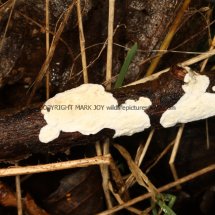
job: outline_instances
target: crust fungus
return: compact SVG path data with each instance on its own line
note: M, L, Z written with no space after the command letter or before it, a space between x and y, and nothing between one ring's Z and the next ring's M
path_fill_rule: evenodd
M185 93L174 106L170 108L161 115L160 124L164 127L170 127L175 125L178 123L185 123L198 120L204 119L215 115L215 94L206 92L206 91L209 86L210 82L209 78L205 75L201 75L188 69L184 79L184 84L182 87Z
M57 138L61 132L79 132L84 135L95 134L105 128L109 128L115 130L114 138L125 135L129 136L142 131L151 126L150 119L148 115L145 111L153 104L149 98L141 96L137 100L127 99L123 104L119 105L117 100L111 92L106 92L102 85L94 84L84 84L78 87L58 94L46 101L42 113L47 123L40 131L39 138L41 142L47 143ZM210 84L210 80L208 76L199 74L184 66L182 70L177 69L176 78L185 82L182 86L184 93L177 103L163 113L160 119L160 124L164 127L170 127L180 123L185 123L210 117L215 115L215 93L209 93L207 90Z
M40 131L39 138L41 142L47 143L57 138L61 131L66 132L75 132L77 131L85 135L95 134L104 128L114 129L115 133L114 137L125 135L129 136L135 133L143 131L146 128L150 127L150 121L149 117L144 111L151 105L151 101L145 97L140 97L137 101L129 99L119 106L117 101L110 92L106 92L103 86L96 84L84 84L78 87L58 94L46 101L44 106L42 112L47 123Z

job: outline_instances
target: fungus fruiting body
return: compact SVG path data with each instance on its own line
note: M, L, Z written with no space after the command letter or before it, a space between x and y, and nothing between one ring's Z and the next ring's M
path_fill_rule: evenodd
M170 108L161 115L160 124L164 127L170 127L175 125L178 123L185 123L198 120L207 118L215 115L215 94L206 92L210 82L209 78L205 75L200 75L194 72L188 71L189 72L185 75L184 82L185 83L182 87L185 93L174 106Z
M78 87L58 94L46 101L42 113L47 123L40 131L39 138L41 142L47 143L57 138L61 132L79 132L84 135L96 134L103 129L107 128L115 130L114 138L121 136L128 136L142 131L151 126L150 118L145 111L152 105L153 105L149 98L140 96L137 100L128 99L123 104L119 105L117 100L111 92L106 92L102 85L94 84L84 84ZM185 67L186 73L184 73L184 83L182 86L184 93L174 106L166 110L162 115L160 119L160 124L165 128L173 126L179 123L185 123L207 118L215 115L215 93L209 93L207 90L210 84L210 79L205 75L201 75L192 71L190 68ZM211 90L215 91L215 85Z
M146 128L150 127L150 121L149 117L144 111L151 105L151 101L147 98L141 96L137 101L133 100L126 100L125 103L119 106L117 101L111 93L105 91L103 85L93 84L84 84L78 87L58 94L46 101L44 106L42 112L47 123L40 131L39 138L41 142L47 143L57 138L61 131L66 132L79 132L85 135L96 134L104 128L114 129L115 133L114 137L125 135L129 136L135 133L143 131Z

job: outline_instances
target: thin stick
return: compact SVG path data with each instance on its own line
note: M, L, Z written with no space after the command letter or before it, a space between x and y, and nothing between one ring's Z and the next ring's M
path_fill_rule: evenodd
M10 8L13 2L13 0L9 0L5 2L0 4L0 13L3 12L8 8Z
M115 0L109 0L109 5L108 24L108 29L107 48L107 55L106 74L106 81L111 79L112 73L112 58L113 38L114 14L114 10ZM101 170L103 181L103 191L104 189L107 205L107 206L109 209L113 207L110 195L109 185L109 170L107 166L103 166L102 165ZM103 145L103 154L105 155L109 153L110 142L109 139L106 139L104 144ZM111 82L106 87L109 91L111 88ZM97 147L101 147L101 146L98 142Z
M11 176L22 175L38 173L49 172L66 169L84 167L88 167L88 166L104 164L109 165L110 163L110 155L105 155L103 156L97 156L95 157L82 159L56 163L37 165L33 166L17 167L6 168L0 169L0 177Z
M49 29L49 0L45 0L45 8L46 6L45 14L46 20L45 18L46 26L46 57L48 56L50 45ZM50 74L48 69L47 68L46 79L46 99L48 100L50 96L50 90L49 86L50 82Z
M210 50L202 54L195 57L189 59L185 61L180 65L184 66L188 66L199 62L206 59L211 57L215 55L215 50Z
M114 191L113 187L111 183L109 183L109 188L112 194L115 198L119 204L123 204L124 202L121 198L119 194L114 192ZM127 207L126 209L131 212L135 213L136 214L141 214L141 211L140 210L133 207Z
M178 180L179 177L178 176L177 170L174 164L175 163L170 163L170 169L172 174L175 181ZM176 187L179 191L181 189L181 185L177 185Z
M99 52L95 59L92 61L87 65L87 69L93 65L100 57L107 45L107 39L102 43L100 43L94 44L85 48L85 50L86 50L99 45L102 45L102 47ZM82 70L74 75L72 77L74 67L74 63L73 63L70 74L71 79L79 75L84 71ZM117 30L120 26L124 26L122 25L117 25L115 29L113 34L115 34ZM80 53L75 57L74 62L80 57L81 53ZM103 83L109 82L107 83L111 82L112 78L111 80L106 81ZM104 84L105 86L107 85L105 84Z
M103 147L103 154L108 154L109 152L110 144L110 140L108 139L106 139L104 144Z
M140 185L146 188L148 191L149 192L153 194L153 197L155 197L157 193L157 189L156 188L151 182L147 176L140 170L136 163L132 160L131 156L125 148L118 144L115 144L114 146L120 153L126 161L130 170L134 176L139 185Z
M44 26L28 16L19 11L16 11L16 13L20 15L28 21L37 26L42 30L40 31L44 31L46 32L48 31L48 33L54 36L55 34L56 33L50 30L51 29L47 30ZM61 37L58 39L67 47L70 57L71 55L71 60L74 61L74 57L72 49L70 47L66 41Z
M170 144L166 146L164 150L160 153L156 160L147 168L145 172L146 172L146 174L162 159L160 158L164 158L163 157L171 148L174 144L175 140L173 140Z
M209 58L208 58L204 60L201 67L200 72L203 72L208 62ZM210 51L214 49L215 47L215 36L214 36L212 41L211 44L209 51L210 49Z
M79 37L81 53L82 65L83 71L83 75L84 83L88 83L88 79L87 64L86 58L85 45L85 40L83 26L82 20L81 7L80 0L77 0L76 4L77 8L78 23L79 29Z
M188 51L188 52L176 50L178 48L179 48L184 45L196 38L196 37L200 35L212 25L215 23L215 20L212 21L206 26L197 33L196 33L178 45L172 48L173 49L163 50L151 50L154 52L164 52L163 54L174 52L172 53L183 53L192 54L196 53L197 54L202 54L202 52L192 52ZM139 64L139 66L140 66L146 63L147 62L151 61L156 57L160 55L160 53L159 53L154 56L153 56L141 61ZM144 50L138 51L143 52L149 52L145 50Z
M162 50L166 49L168 48L170 43L171 43L173 37L179 26L181 22L181 20L191 1L192 0L184 0L183 4L178 13L171 27L162 44L160 48ZM146 76L148 76L152 74L156 68L162 56L163 55L160 55L154 59L151 64L146 74Z
M20 176L18 175L15 176L16 187L16 191L17 207L17 211L18 215L22 215L23 214L22 205L22 200L21 191L21 187ZM17 167L18 166L17 162L15 166Z
M104 166L103 164L103 172L102 170L103 174L102 176L103 178L103 188L107 193L106 192L108 199L107 198L108 202L108 207L109 209L113 207L112 200L111 202L111 197L110 193L109 186L110 177L109 170L108 166ZM103 145L103 155L109 154L110 150L110 140L108 139L106 139Z
M56 48L61 35L68 20L71 12L74 6L74 1L68 8L64 15L64 17L56 33L53 38L48 54L48 56L47 56L35 81L34 84L32 91L28 99L27 104L31 104L30 103L36 91L38 85L42 80L47 71L47 70L49 67L50 63L52 59Z
M208 119L205 120L206 126L206 141L207 149L211 148L210 147L210 139L209 132Z
M182 66L189 66L191 65L199 62L215 55L215 49L211 50L210 50L202 54L189 59L179 64ZM163 73L168 72L170 68L165 68L167 69L162 70L157 73L156 73L151 76L143 78L131 83L128 85L125 86L140 84L140 83L144 83L148 81L156 78Z
M140 166L147 151L149 146L155 130L153 128L150 132L150 133L145 144L146 145L140 144L140 146L138 148L137 153L135 159L135 163L139 166ZM127 179L125 185L126 189L127 189L133 185L135 181L135 177L131 174Z
M140 166L143 160L143 158L144 158L150 144L155 130L153 128L150 132L146 142L144 146L144 148L142 144L139 146L137 154L135 159L135 163L139 164L137 165Z
M178 180L165 185L159 188L158 187L158 192L163 192L172 188L180 184L182 184L194 179L204 174L211 172L215 170L215 164L213 164L211 165L206 167L202 169L188 175L179 179ZM135 204L139 202L149 198L152 197L152 193L147 193L143 195L142 195L130 200L123 204L116 206L113 208L109 210L107 210L97 214L98 215L108 215L118 211Z
M107 57L106 74L106 81L110 80L112 76L112 57L113 39L113 35L114 17L114 12L115 0L109 0L109 8L108 25L108 38L107 53ZM110 90L111 88L111 81L110 84L107 85L107 89Z
M184 128L184 124L182 124L178 130L176 138L172 152L169 162L169 164L170 164L174 163L178 149L180 142L183 132Z
M100 165L100 169L103 181L102 184L105 197L107 208L109 209L113 207L110 194L109 187L108 188L109 180L108 181L109 177L107 179L107 175L106 171L107 171L104 165ZM101 142L97 141L95 146L96 150L97 157L98 156L102 156L102 152L100 143Z
M170 166L170 169L172 173L173 177L175 181L179 178L178 177L177 171L174 164L178 150L180 143L182 135L184 130L184 126L186 125L182 124L179 128L177 133L173 148L169 162ZM178 185L177 188L178 189L182 188Z
M110 165L109 165L112 177L113 181L114 179L116 189L117 189L120 196L124 196L123 200L124 199L125 200L129 197L128 193L125 193L125 186L124 186L125 184L122 176L118 168L113 159L113 157L110 162Z
M0 43L0 50L2 48L4 40L6 36L9 26L12 15L13 12L15 7L16 1L17 0L13 0L13 1L11 9L7 23L5 29L4 33L2 37L2 39Z
M206 118L205 122L206 128L206 144L208 150L210 146L210 141L209 130L208 125L208 121ZM208 58L204 60L201 67L200 72L200 73L203 72L208 62L209 58ZM215 36L214 36L212 41L211 44L210 49L208 50L213 50L215 47Z

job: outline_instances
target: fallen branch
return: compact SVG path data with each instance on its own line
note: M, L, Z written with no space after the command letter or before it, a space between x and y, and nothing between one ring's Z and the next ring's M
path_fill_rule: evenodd
M1 146L0 157L0 161L9 161L23 159L30 156L32 154L65 151L73 146L90 144L98 140L103 140L106 138L113 138L115 131L111 129L103 129L95 135L84 135L78 132L73 132L69 133L62 132L58 138L48 143L44 143L40 142L38 137L40 130L46 123L40 110L41 104L33 107L24 109L17 111L0 112L0 148ZM177 67L173 67L170 72L164 73L155 79L142 84L134 85L118 89L112 91L113 95L117 100L119 105L123 104L127 99L137 100L143 96L149 98L152 104L145 112L149 116L151 125L153 127L160 127L160 119L162 115L168 108L173 107L184 94L182 87L184 84L185 69ZM210 84L207 90L208 93L213 93L212 87L215 85L215 74L207 74L210 80Z

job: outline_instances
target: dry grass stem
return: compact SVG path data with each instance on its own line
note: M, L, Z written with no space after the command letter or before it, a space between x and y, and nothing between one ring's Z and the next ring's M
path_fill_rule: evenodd
M121 198L119 194L114 192L114 191L113 187L111 183L109 183L109 188L112 194L115 198L119 204L121 204L125 203ZM127 207L126 209L131 212L135 214L141 214L141 211L140 210L133 207Z
M183 4L180 9L172 25L163 42L160 48L162 50L167 49L173 38L180 24L184 14L187 9L188 8L191 1L192 0L184 0ZM152 74L156 68L162 56L163 55L160 55L154 59L151 64L149 68L146 73L146 76L148 76Z
M12 167L0 169L0 177L11 176L22 175L39 173L56 171L59 170L69 169L73 168L86 167L94 165L98 165L102 164L109 165L110 163L110 155L106 155L102 156L98 156L90 158L81 159L69 161L55 163L38 165L32 166L16 167Z
M184 126L186 125L182 124L178 130L175 141L171 156L169 162L169 164L174 163L177 153L178 149L181 139L184 129Z
M160 161L167 152L171 149L174 144L175 140L173 140L170 144L166 146L164 150L160 153L156 160L146 169L146 173L147 173Z
M115 0L109 0L109 5L108 24L108 30L107 49L107 53L106 72L106 80L110 80L112 75L112 63L113 41L113 37L114 15L114 10ZM102 165L101 170L103 181L103 187L105 194L107 205L107 206L109 209L113 207L111 200L109 188L109 170L107 166L103 166ZM106 139L104 144L103 145L103 155L109 154L110 143L110 139ZM107 89L110 90L111 88L111 82L108 86L107 84ZM101 147L102 146L98 144L97 147Z
M206 118L205 122L206 134L206 141L207 149L209 149L210 145L209 129L208 126L208 121ZM209 59L210 58L208 58L204 60L201 66L200 73L202 73L204 71ZM209 50L213 50L215 47L215 37L214 35L212 42L211 40L211 45Z
M101 55L105 49L106 48L108 39L106 39L105 42L101 43L94 44L85 48L85 52L86 50L99 45L102 45L102 47L99 52L97 56L95 57L93 61L92 61L87 65L87 69L93 65L101 56ZM73 63L70 74L70 78L72 79L77 76L81 74L84 71L82 70L74 75L73 74L74 68L74 64L76 63ZM116 33L118 28L122 26L125 26L123 25L117 25L115 29L114 30L113 36L114 34L115 36L115 32ZM81 56L81 53L80 53L74 58L74 62ZM105 84L103 85L107 86L110 82L111 84L112 77L111 80L105 81Z
M180 143L181 139L184 129L185 124L182 124L179 128L177 133L175 141L171 155L169 162L171 171L174 178L176 181L178 178L178 176L177 171L174 164L178 150ZM177 186L178 190L180 187L181 186Z
M51 61L53 57L55 50L61 35L68 20L72 10L74 6L74 1L68 8L64 14L62 22L61 22L59 27L56 33L53 38L49 51L48 55L45 60L39 73L35 81L33 86L32 91L28 99L27 104L31 104L30 103L36 91L37 87L42 80L48 69Z
M139 166L140 166L144 158L150 144L154 133L155 131L156 130L152 129L149 134L149 135L145 144L141 144L138 149L135 159L135 163Z
M202 73L204 70L208 62L209 58L208 58L204 60L201 66L200 72ZM214 49L215 47L215 36L214 35L212 42L211 40L210 50L209 48L210 51Z
M138 184L146 188L148 192L152 193L153 198L155 198L156 194L157 194L157 190L153 184L152 184L148 178L139 168L132 159L130 155L125 148L117 144L114 144L115 147L125 159L127 161L128 165L129 168L136 180Z
M10 2L9 1L8 6L6 3L7 8L9 5L11 8L11 9L7 23L3 34L2 38L0 42L0 51L3 45L4 41L4 40L6 36L9 26L13 12L15 7L16 1L17 0L13 0L13 2ZM11 5L9 4L11 3ZM4 10L4 7L3 8Z
M17 207L17 213L18 215L22 215L23 214L22 203L21 188L20 175L16 175L15 177L16 187L16 191ZM18 165L19 164L16 164L16 168Z
M0 4L0 13L3 12L7 11L8 8L10 8L13 2L13 0L9 0L5 2Z
M170 163L170 169L172 174L175 181L178 180L179 177L178 176L177 170L174 163ZM176 187L179 191L181 189L181 185L177 185Z
M112 200L111 202L111 197L109 187L109 173L107 176L108 168L106 166L102 165L100 165L100 169L102 177L102 185L105 197L107 208L109 208L109 209L113 207ZM102 154L102 149L101 145L99 141L97 141L95 146L96 150L97 157L98 156L102 156L103 152Z
M83 75L84 83L88 83L88 79L87 64L85 48L85 40L83 26L82 20L81 7L80 0L77 0L76 4L77 8L78 23L79 31L79 37L81 53L82 65L83 71Z
M103 186L105 189L107 193L108 191L109 199L108 208L112 208L113 206L111 199L109 187L110 176L109 171L109 166L104 166L103 164ZM109 154L110 148L110 139L106 139L103 145L103 155Z
M115 0L109 0L109 7L108 24L108 30L107 53L107 57L106 74L106 81L110 80L112 76L112 61L113 43L113 36L114 18L114 12ZM111 83L106 86L109 91L111 88Z
M215 50L210 50L202 54L195 57L189 59L181 63L182 66L187 66L197 63L201 61L209 58L215 55Z
M46 27L45 27L33 19L28 16L24 14L19 11L16 11L16 13L17 13L27 20L28 21L33 24L40 28L41 31L43 32L47 32L52 35L54 36L55 34L56 33L50 30L51 29L46 29ZM72 50L66 41L61 37L60 36L59 41L60 41L67 47L70 57L71 55L71 60L74 61L74 58Z
M177 185L185 183L198 177L207 173L211 172L215 170L215 164L212 164L202 169L188 175L178 179L178 180L167 184L157 189L158 192L163 192L168 190L172 188L177 186ZM149 198L152 197L152 193L147 193L143 195L142 195L130 200L127 202L123 204L116 206L113 208L109 210L107 210L97 214L98 215L108 215L123 209L127 207L131 206L139 202Z
M210 50L204 53L189 59L179 64L182 66L189 66L196 63L201 62L201 61L211 57L215 55L215 49L211 50ZM166 68L166 69L160 71L156 73L151 75L151 76L143 78L131 83L129 85L125 85L127 86L134 85L147 82L148 81L156 78L163 73L168 72L170 68Z
M138 148L137 153L135 159L135 163L139 166L140 166L147 151L150 144L155 130L153 129L152 129L149 134L149 135L145 144L140 144L140 146ZM132 174L127 178L126 183L126 189L127 189L133 185L135 181L135 179L133 175Z
M210 147L210 137L209 132L208 119L205 120L206 130L206 144L208 150Z
M118 190L118 192L122 199L126 201L127 200L129 199L129 194L127 190L125 190L125 183L121 174L113 159L114 158L111 158L110 165L109 165L111 173L112 173L112 177L115 183Z
M139 63L139 67L140 66L146 63L147 62L151 61L155 58L160 56L161 54L158 52L164 52L163 55L167 53L179 53L196 54L201 54L204 52L199 52L185 51L175 50L181 47L189 42L193 40L199 36L204 33L205 29L206 30L215 23L215 20L214 20L212 21L207 25L199 31L182 42L178 45L172 48L173 49L164 50L158 49L160 50L152 50L152 52L157 52L159 53L155 55L144 60ZM147 52L149 51L139 50L141 52Z
M49 29L49 0L45 0L45 8L46 8L45 12L45 16L46 30L46 57L48 56L50 45ZM49 89L50 85L49 87L50 83L50 74L48 69L47 68L46 79L46 99L48 100L50 96L50 87Z

